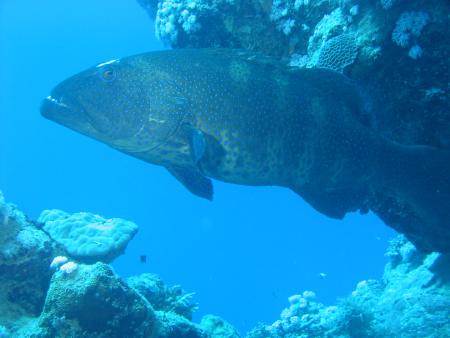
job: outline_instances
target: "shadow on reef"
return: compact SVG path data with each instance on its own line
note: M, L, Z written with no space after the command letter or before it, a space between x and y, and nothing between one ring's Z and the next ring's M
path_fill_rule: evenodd
M123 280L93 251L99 261L92 263L92 258L72 257L67 248L38 227L43 225L29 220L14 205L6 203L0 193L0 320L0 337L31 337L35 338L70 337L95 338L99 337L194 338L239 338L239 334L232 326L219 317L211 315L204 316L199 324L192 322L192 314L198 308L192 301L193 293L186 293L178 286L168 287L156 274L144 274ZM401 235L392 241L386 254L389 258L382 280L361 280L351 295L338 301L335 306L326 306L316 301L314 292L308 291L289 297L290 306L282 311L280 319L269 325L260 325L247 334L246 338L369 337L430 337L434 338L450 336L449 310L450 306L450 255L435 253L425 254L420 252ZM99 246L109 242L108 238L115 236L114 231L124 231L120 223L129 221L107 220L84 213L82 219L65 214L66 223L56 222L51 224L85 231L79 237L96 238ZM114 254L104 255L109 261ZM50 232L49 225L43 224ZM108 250L115 250L112 245Z

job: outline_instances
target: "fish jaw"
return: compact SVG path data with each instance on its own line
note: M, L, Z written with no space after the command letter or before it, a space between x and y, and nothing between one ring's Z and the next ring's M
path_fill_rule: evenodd
M77 132L99 140L105 142L89 121L89 117L82 106L78 104L73 104L67 99L61 96L56 95L53 93L41 101L40 111L41 115L47 119L64 126Z
M83 108L76 106L65 101L62 96L58 96L53 94L46 97L41 103L40 112L42 116L48 119L63 125L72 129L77 120L87 121L86 115Z

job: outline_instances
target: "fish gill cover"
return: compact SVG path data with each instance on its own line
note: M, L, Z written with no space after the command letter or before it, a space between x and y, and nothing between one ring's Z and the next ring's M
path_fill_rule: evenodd
M288 306L275 322L258 325L247 337L358 337L419 336L442 337L450 335L449 303L450 295L448 254L431 251L449 251L449 148L450 130L448 73L449 47L448 21L449 3L445 1L361 1L265 0L153 1L139 0L154 21L156 36L169 46L182 50L154 53L100 64L54 90L43 106L43 115L145 161L163 165L194 194L212 199L212 185L208 177L244 184L277 184L290 187L321 213L340 219L348 211L374 211L389 225L406 235L393 241L387 252L389 260L382 279L360 281L353 293L331 307L316 301L314 292L300 290L288 299ZM31 221L0 195L1 254L0 259L1 298L0 336L47 337L83 336L90 337L239 337L238 331L219 317L206 315L198 325L191 321L197 305L192 302L193 293L186 293L179 287L167 287L157 275L144 274L124 281L102 260L110 261L120 253L134 234L136 226L132 223L127 239L104 258L96 256L85 261L79 254L56 237L70 238L72 226L61 226L53 236L48 224ZM225 126L240 127L249 126L249 149L259 149L270 140L269 127L289 126L291 140L273 151L269 167L251 165L252 172L243 171L237 173L216 165L224 154L231 154L229 161L237 161L232 135ZM294 183L268 180L267 176L283 177L292 162L292 153L285 152L286 162L280 161L279 153L287 149L303 150L312 143L320 161L316 164L313 157L297 159L302 165ZM243 108L247 97L251 108L238 111L239 122L221 120L219 125L196 123L203 118L195 108L214 108L209 117L216 121L218 109L226 110L232 96ZM287 114L284 126L270 117L269 110L298 112L300 105L306 112L299 121ZM153 97L142 96L143 69L158 81L151 86ZM170 112L180 138L172 141L173 130L158 128ZM134 128L142 118L137 112L150 106L153 115L145 115L151 123L145 128ZM268 124L262 127L245 120L243 112L256 114L257 120ZM87 240L89 247L113 242L107 238L99 242L94 237ZM221 47L229 50L185 50L200 47ZM89 227L91 215L82 219L80 230ZM172 98L161 106L158 100L165 97L168 88ZM61 265L48 269L57 257L65 257ZM120 74L127 74L133 85L121 81ZM115 113L119 123L111 123L108 114ZM190 74L182 83L175 74ZM263 164L258 151L254 159L258 165ZM182 90L186 88L197 95L191 98ZM267 136L252 144L252 136ZM209 94L205 100L201 95L201 89ZM58 211L66 219L74 216ZM113 94L115 104L106 101ZM320 132L310 128L318 123Z

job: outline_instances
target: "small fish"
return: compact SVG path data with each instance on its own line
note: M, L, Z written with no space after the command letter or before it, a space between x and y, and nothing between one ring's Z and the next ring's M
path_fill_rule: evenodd
M147 256L145 255L140 255L139 259L140 257L140 262L144 264L145 263L147 262Z
M290 69L274 60L247 52L223 49L196 49L192 50L169 50L142 54L101 63L60 83L42 103L41 112L43 116L137 158L164 167L189 190L196 195L210 200L214 197L211 178L232 183L257 186L274 185L290 188L321 213L341 220L349 211L374 212L388 225L404 233L420 250L450 252L450 153L446 150L420 146L404 146L391 142L377 134L357 118L366 114L358 89L344 75L325 69Z
M325 279L327 276L327 274L323 272L322 272L318 274L319 278L321 279Z

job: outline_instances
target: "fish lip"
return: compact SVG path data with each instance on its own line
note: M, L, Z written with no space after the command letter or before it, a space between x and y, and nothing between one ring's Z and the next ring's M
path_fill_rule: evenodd
M84 106L69 96L63 96L55 95L53 90L51 94L42 100L40 108L40 112L43 117L51 121L66 127L81 134L94 138L102 142L108 143L109 140L101 135L94 126L87 110Z
M64 103L60 100L50 95L43 100L42 100L40 108L40 112L42 116L49 119L53 119L53 117L52 112L54 112L64 110L68 110L70 109L68 105Z
M40 110L40 114L45 118L74 130L79 131L79 127L83 125L90 124L86 111L80 104L72 104L69 100L65 99L61 96L57 96L52 94L43 99L41 103Z
M61 103L61 99L55 98L52 96L51 95L47 96L44 100L48 100L52 103L64 108L68 108L68 105L67 105L62 102Z
M49 95L44 99L42 100L40 108L41 115L47 118L50 118L51 112L55 112L57 110L67 110L71 108L66 104L62 102L62 100L55 97L51 95Z

